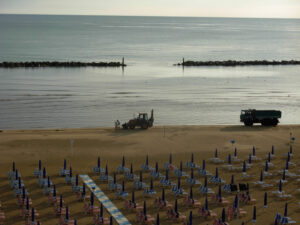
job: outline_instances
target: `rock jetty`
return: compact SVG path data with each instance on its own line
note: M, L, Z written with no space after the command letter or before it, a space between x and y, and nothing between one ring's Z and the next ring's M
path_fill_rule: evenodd
M53 62L48 61L22 62L0 62L0 68L29 68L48 67L123 67L127 65L125 63L124 65L124 60L121 62L71 62L65 62L51 61Z
M300 65L300 61L294 60L271 61L264 60L244 61L229 60L223 61L184 61L184 58L182 62L174 65L183 66L261 66L270 65L274 66L279 65Z

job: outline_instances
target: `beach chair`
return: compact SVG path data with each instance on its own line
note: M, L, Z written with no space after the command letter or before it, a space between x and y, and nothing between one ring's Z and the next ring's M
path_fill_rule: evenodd
M222 215L221 219L215 219L213 223L213 225L228 225L230 224L225 221L226 219L226 214L225 209L224 207L222 211Z
M145 183L143 181L142 171L140 171L140 173L139 180L134 180L133 185L135 188L135 189L139 189L137 190L141 189L148 188L148 185Z
M213 158L209 158L209 162L213 163L214 164L220 164L224 163L224 160L223 160L219 158L218 157L218 149L216 148L214 157Z
M66 211L65 216L61 215L63 216L60 216L59 223L59 225L75 225L75 220L69 218L69 212L68 207L66 207Z
M170 208L168 209L166 215L167 213L167 218L172 220L173 222L177 223L182 222L186 222L186 216L182 214L179 212L178 211L178 205L177 200L176 198L175 203L174 209Z
M17 170L16 171L15 163L13 160L12 165L12 170L8 172L8 175L9 179L15 179ZM21 176L19 173L16 179L19 177L21 177Z
M35 209L33 208L32 207L31 214L31 219L28 218L25 222L25 225L36 225L41 224L37 221L35 221L35 217L39 216Z
M39 185L41 188L49 186L48 185L48 180L46 171L45 166L43 169L42 176L39 177L38 180ZM52 183L51 184L52 186Z
M272 155L271 157L271 153L270 151L267 155L266 160L268 164L268 167L271 169L275 168L275 166L272 162L271 164ZM263 166L266 164L264 163L260 164Z
M138 222L142 224L154 224L155 220L151 215L147 214L146 203L146 201L144 201L144 203L143 210L141 211L136 213L136 222Z
M129 172L129 169L125 167L125 157L123 156L122 160L122 164L117 167L117 173L124 173Z
M121 185L117 183L116 178L116 173L114 173L113 180L108 182L108 189L112 191L115 191L121 189L122 187Z
M278 212L275 217L275 222L278 222L280 224L296 224L296 221L294 221L289 217L287 216L288 208L288 203L285 203L284 212L284 216L281 216Z
M153 181L151 178L150 182L150 186L149 188L145 188L143 194L144 197L153 197L157 194L156 193L153 187Z
M191 186L197 185L201 184L199 180L198 182L198 180L194 178L194 170L192 167L191 172L191 173L190 177L187 177L186 180L187 184L189 184Z
M183 165L181 160L179 169L177 168L176 168L173 170L174 174L178 177L188 177L188 176L183 170Z
M181 184L180 177L178 177L178 180L177 185L172 186L171 190L174 195L177 196L187 195L188 194L184 191L185 190L181 188Z
M135 201L135 193L136 192L132 191L132 196L131 200L126 200L124 203L125 210L126 209L128 209L132 211L137 212L141 211L143 208L143 207L138 205Z
M65 183L68 184L72 184L76 182L76 178L73 177L72 167L70 167L69 172L69 174L65 175Z
M200 208L201 204L201 203L193 198L193 191L192 187L190 187L190 191L189 195L184 197L183 202L183 203L189 207L198 208Z
M145 171L149 171L153 169L150 165L149 167L149 163L148 154L146 157L145 164L143 164L141 165L141 169Z
M57 197L56 185L53 185L52 193L48 195L48 199L51 205L56 205L59 201L59 199Z
M158 168L158 162L155 163L155 168L151 170L150 171L150 176L154 178L155 179L160 179L164 177L159 171Z
M229 204L229 201L223 197L222 196L222 187L223 186L219 185L219 190L218 194L212 196L211 198L211 202L217 205L225 206Z
M256 203L257 201L257 200L251 197L249 193L249 191L245 192L247 193L240 193L239 196L240 202L246 205L252 205Z
M168 209L172 207L172 203L171 205L167 200L166 202L165 195L165 190L163 187L162 191L162 195L161 198L159 197L154 200L154 204L156 207L157 208L160 210L161 209Z
M191 161L186 162L186 166L191 169L197 169L201 167L199 166L198 165L194 163L194 155L192 152L191 157Z
M79 186L79 178L78 173L75 178L75 183L72 183L72 191L76 193L81 192L83 188L83 186Z
M169 177L168 174L169 170L166 170L166 175L160 179L160 183L159 181L160 185L161 185L165 187L167 186L171 186L171 187L175 185L175 183L173 183L170 179L169 181Z
M198 189L200 193L208 195L212 195L216 193L210 188L208 188L207 183L207 176L205 176L204 181L204 185L200 185L199 189Z
M26 192L25 187L22 188L22 192L21 194L17 196L17 205L20 207L24 207L27 201L27 197L29 202L30 207L32 204L32 200L28 197L28 193Z
M47 186L44 186L43 191L44 194L47 195L51 194L53 191L53 187L51 186L52 184L51 180L50 182L50 178L48 175L47 182Z
M94 195L92 191L90 197L90 201L89 203L85 203L84 206L84 211L85 215L89 214L94 215L99 214L100 210L99 207L95 206L94 203Z
M238 218L245 217L247 215L247 211L246 211L243 209L239 207L239 199L238 195L236 195L234 201L233 205L229 205L227 209L227 215L228 221L230 221L232 217L233 218L240 217Z
M103 174L102 172L100 175L100 181L103 182L108 182L113 180L113 178L112 177L108 175L108 166L106 165L105 169L105 173Z
M172 154L170 154L169 157L169 162L164 163L164 169L174 171L175 167L176 168L172 163L173 162L172 159Z
M197 171L200 177L201 176L212 176L212 174L208 171L206 169L206 161L204 160L203 159L202 168L198 168Z
M66 214L66 208L63 207L63 199L62 195L60 195L59 202L59 204L56 204L57 202L57 200L54 206L53 210L55 215L57 216L61 216Z
M100 206L100 210L99 214L94 216L93 219L94 225L96 225L109 224L110 222L108 218L103 216L103 205L102 202Z
M125 184L123 180L122 184L122 188L115 193L117 197L118 198L122 198L123 199L128 197L128 192L126 192L125 188Z
M66 159L64 159L64 163L63 168L61 168L59 172L59 176L65 176L69 174L70 172L71 171L67 170L67 163Z
M22 181L21 177L17 169L16 169L14 173L14 177L13 175L10 179L10 187L13 189L19 186L19 182L21 181L21 185L22 184L24 185Z
M282 189L282 183L280 179L279 184L279 189L277 191L273 191L272 190L271 195L276 197L282 200L287 200L291 198L293 196L289 194L286 194Z
M26 190L25 187L25 186L22 180L20 179L22 178L18 178L17 182L14 182L13 186L14 190L12 191L14 191L14 195L17 196L21 195L22 193L23 188L25 190Z
M96 173L104 173L104 169L102 168L101 167L101 160L99 156L97 160L97 165L93 167L93 172Z
M200 216L201 217L205 220L211 220L216 218L217 216L217 214L211 210L208 209L208 200L206 195L205 204L202 208L200 208L198 209L198 213Z
M34 169L34 176L37 178L41 176L42 174L42 166L41 161L40 159L38 163L38 167L35 171Z
M125 180L126 179L130 181L133 181L139 178L133 173L133 166L131 162L130 170L128 173L128 171L124 173Z

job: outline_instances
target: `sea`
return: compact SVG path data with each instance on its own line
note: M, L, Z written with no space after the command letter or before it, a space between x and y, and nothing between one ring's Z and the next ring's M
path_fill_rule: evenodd
M300 124L300 66L191 67L183 67L173 65L184 60L300 60L300 19L206 18L160 17L102 16L15 15L0 15L0 61L121 61L124 56L126 68L34 68L0 69L0 129L27 129L113 127L116 119L123 123L132 118L139 112L149 112L154 109L154 124L158 126L173 125L241 125L239 118L241 109L276 109L282 111L281 124Z

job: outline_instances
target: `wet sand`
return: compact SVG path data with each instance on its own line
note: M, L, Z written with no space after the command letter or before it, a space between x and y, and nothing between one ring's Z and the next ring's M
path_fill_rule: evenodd
M281 201L269 196L267 209L263 210L263 199L264 191L251 185L252 182L259 180L260 172L267 154L274 144L276 159L270 161L277 167L270 172L277 171L285 167L285 159L281 157L289 150L291 132L296 138L292 160L297 166L289 171L295 172L300 169L300 155L298 150L300 146L296 139L300 136L300 125L284 125L269 128L257 126L249 128L241 126L178 126L156 127L146 130L116 130L107 128L91 129L44 130L32 130L4 131L0 132L0 200L6 216L5 224L24 224L24 220L20 216L21 211L16 204L16 200L10 187L7 172L11 170L12 161L14 160L28 190L34 206L38 211L40 215L39 219L42 224L58 224L58 218L53 213L53 209L38 184L37 178L33 177L33 171L37 168L39 158L45 168L53 183L57 185L57 191L64 196L64 202L69 205L71 218L76 218L79 224L92 224L92 216L84 215L83 210L84 203L76 201L76 196L72 191L70 185L65 184L64 178L58 176L59 169L63 166L64 157L68 162L68 166L72 166L73 174L88 174L111 199L134 225L135 213L124 210L124 201L117 199L113 192L109 191L106 183L101 183L96 175L92 174L92 167L96 165L98 156L101 156L101 168L108 164L110 176L121 163L123 154L126 158L126 164L128 168L132 162L135 173L139 174L141 164L144 163L146 155L149 154L149 163L153 167L158 160L160 170L163 174L163 163L168 161L169 153L173 153L173 163L179 167L179 162L183 161L185 171L189 172L185 165L193 152L196 164L201 165L203 160L214 156L215 148L219 150L220 157L226 161L227 155L234 152L234 148L238 148L238 157L242 159L248 159L248 155L252 153L252 147L256 146L256 155L264 160L260 162L254 162L254 166L247 173L254 175L250 182L250 195L257 200L257 224L273 224L276 211L283 214L285 201ZM287 184L283 184L283 190L294 197L289 202L288 216L300 223L300 213L297 209L300 196L296 194L296 190L300 185L289 179ZM235 183L241 182L239 173L225 171L219 166L219 175L229 183L231 174L235 174ZM246 217L242 219L246 224L252 224L252 205L240 206L248 212ZM158 211L153 205L154 199L147 199L148 213L155 217ZM180 212L187 216L190 209L183 204L183 198L179 196L178 200ZM175 224L167 219L166 212L161 210L160 214L161 224ZM205 197L200 194L195 185L194 189L194 198L200 201L203 206ZM196 214L197 210L193 209L195 224L208 224ZM170 190L166 190L166 199L174 205L175 198ZM221 207L209 203L209 207L221 217ZM279 189L275 180L282 178L278 176L267 182L275 185L268 192ZM142 191L136 191L136 200L141 206L143 203ZM157 193L157 197L161 195L161 188L156 180L153 186ZM207 169L214 174L216 165L207 162ZM132 182L126 182L126 188L130 194L133 188ZM234 195L224 193L224 197L233 203ZM144 173L144 181L149 184L150 178L149 174ZM182 179L183 188L188 192L189 188L184 179ZM124 176L120 173L117 177L118 184L122 182ZM195 176L203 183L204 179L195 172ZM219 186L209 185L216 193ZM171 180L176 181L175 176L170 172ZM74 140L72 149L70 140ZM236 144L230 143L233 138ZM234 220L229 224L237 224Z

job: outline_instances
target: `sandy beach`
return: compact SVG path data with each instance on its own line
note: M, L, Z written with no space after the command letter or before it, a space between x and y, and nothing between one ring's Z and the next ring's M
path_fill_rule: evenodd
M219 151L219 157L226 161L228 153L233 154L235 146L240 159L248 160L248 155L252 153L252 147L255 146L257 156L263 159L259 162L254 162L254 166L246 172L254 176L249 180L251 197L257 199L257 224L273 224L276 212L283 214L285 202L270 196L268 200L268 208L263 209L263 196L265 191L253 186L253 182L259 180L260 172L263 168L267 153L271 151L272 144L275 148L276 158L271 162L276 165L272 172L282 170L285 166L285 160L282 156L289 151L291 133L296 139L293 148L293 156L291 161L298 165L289 171L299 174L300 155L298 150L300 145L297 139L300 135L300 125L283 125L276 127L259 127L229 126L178 126L156 127L146 130L115 130L111 128L87 129L28 130L4 130L0 132L0 200L6 216L4 224L25 224L20 214L21 210L16 204L16 200L10 187L7 172L11 170L13 160L14 161L30 194L34 207L38 210L40 222L44 225L58 224L58 219L53 212L53 208L39 186L37 179L33 175L33 171L38 167L38 160L42 160L42 165L46 167L47 173L51 178L52 182L56 184L59 194L63 194L65 204L69 205L71 217L77 219L78 224L92 224L92 216L84 215L83 209L84 203L76 200L76 196L73 192L70 185L65 184L64 178L58 176L59 170L63 165L63 160L67 158L68 166L72 166L73 174L89 174L90 176L133 224L137 224L135 220L135 213L128 211L124 208L124 201L117 199L112 191L108 190L107 183L101 183L98 176L92 173L92 168L97 164L97 157L101 156L101 167L108 165L110 176L122 162L122 156L126 156L126 167L133 163L133 170L138 176L141 164L145 162L145 156L149 154L149 164L153 167L158 161L160 172L164 173L163 163L168 161L169 153L173 153L173 163L179 167L179 162L183 161L185 171L190 174L184 162L190 161L191 153L194 153L195 163L202 166L202 160L213 157L216 147ZM292 195L292 199L288 201L288 216L300 224L300 213L298 206L300 195L295 192L300 186L291 179L288 179L288 184L283 184L283 190L287 193ZM229 172L219 167L219 176L229 184L232 173L235 174L235 182L240 183L240 172ZM241 219L239 224L243 221L247 224L251 224L253 205L243 205L242 208L247 211L247 216ZM153 205L154 199L147 199L148 213L155 218L158 211ZM190 209L183 204L183 198L179 196L178 200L180 212L188 217ZM197 213L197 209L192 209L195 216L194 224L213 224L203 220ZM166 211L160 211L161 224L175 224L171 220L167 220ZM275 186L267 192L278 190L278 185L276 181L282 177L277 176L267 181ZM204 204L204 196L199 193L196 185L193 189L195 198ZM222 206L209 204L209 207L221 217ZM141 189L136 192L136 202L142 205L144 200ZM170 190L166 190L166 197L169 202L174 204L175 197ZM156 180L153 186L157 193L157 197L161 195L161 188ZM235 194L224 194L224 196L232 205ZM207 169L214 174L216 165L207 162ZM130 193L133 188L132 182L127 182L126 190ZM150 178L149 173L144 173L144 181L149 184ZM183 188L188 192L190 187L182 180ZM123 174L118 174L117 179L118 183L122 182ZM203 184L204 179L195 174L196 178ZM210 186L217 193L218 186L210 184ZM175 175L171 174L171 180L176 181ZM233 145L230 140L236 140ZM229 224L236 224L235 220ZM96 199L96 205L100 204Z

